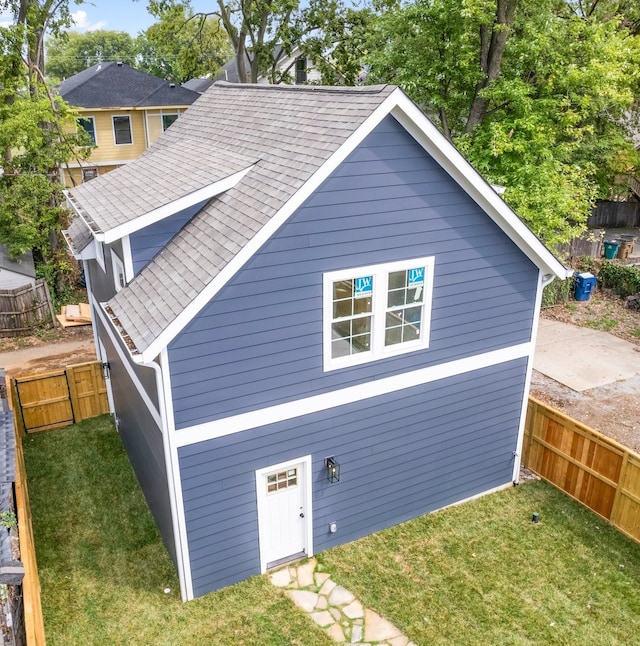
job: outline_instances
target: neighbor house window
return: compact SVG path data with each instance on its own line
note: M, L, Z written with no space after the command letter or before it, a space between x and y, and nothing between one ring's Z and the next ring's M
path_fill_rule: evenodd
M430 257L329 273L324 275L324 364L326 370L349 366L428 347L434 266L434 258Z
M114 251L111 251L112 268L113 272L114 282L116 291L120 291L124 287L126 286L126 279L125 274L124 265L122 261Z
M303 84L307 82L307 61L306 57L301 56L296 59L295 64L295 84Z
M162 127L163 131L165 131L177 120L178 116L178 114L162 114Z
M95 145L97 142L95 124L95 119L92 117L82 117L78 119L78 126L84 130L88 134L91 144Z
M95 166L90 168L82 168L82 181L85 182L92 180L90 179L95 179L98 175L98 170Z
M115 144L120 145L131 144L132 140L131 121L129 115L123 116L113 116L113 127Z

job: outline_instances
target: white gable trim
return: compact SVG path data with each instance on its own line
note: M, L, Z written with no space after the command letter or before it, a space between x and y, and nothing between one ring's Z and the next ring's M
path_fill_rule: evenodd
M144 362L150 357L157 356L216 294L295 212L329 176L356 148L390 111L397 101L398 94L403 93L396 88L345 142L311 177L256 234L234 257L197 297L185 308L140 356Z
M108 244L190 207L216 196L228 190L237 184L253 167L252 165L244 169L166 204L130 221L117 226L103 233L96 233L96 238Z
M563 279L570 275L566 270L528 229L455 148L444 138L430 121L400 89L396 88L307 181L232 259L206 287L159 335L138 357L140 361L147 362L160 353L198 313L319 187L330 175L364 140L387 115L397 116L403 125L465 190L485 208L489 214L518 245L521 239L526 244L523 250L544 273Z
M403 94L391 113L407 131L480 206L521 250L546 274L551 274L563 280L572 275L540 241L481 175L473 167L466 159L440 132L435 126L406 95Z
M359 384L293 401L221 419L176 431L176 445L181 447L216 438L311 414L418 386L526 357L531 365L535 347L533 343L529 342L461 359Z

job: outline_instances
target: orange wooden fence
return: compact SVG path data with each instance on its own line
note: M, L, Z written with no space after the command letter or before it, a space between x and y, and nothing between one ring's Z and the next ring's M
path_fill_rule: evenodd
M631 538L640 542L640 456L617 442L533 398L529 398L523 450L523 465L550 482L595 512Z
M93 417L109 412L106 387L99 360L67 367L63 369L33 375L11 378L11 390L17 426L20 431L28 433L63 427Z

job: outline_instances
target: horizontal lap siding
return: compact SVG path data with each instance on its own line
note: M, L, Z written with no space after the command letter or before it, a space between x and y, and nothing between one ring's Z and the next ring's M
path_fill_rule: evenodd
M390 116L372 133L199 314L168 347L176 427L181 428L387 376L530 341L538 270L492 221ZM430 346L425 350L325 373L322 364L322 282L323 272L432 255L436 256Z
M505 484L511 481L527 364L523 359L367 400L185 447L179 450L179 456L191 567L196 597L260 572L255 474L257 469L312 454L312 469L314 549L318 552ZM341 465L340 483L328 484L323 462L325 456L334 454ZM332 535L327 528L330 522L338 522L338 532Z
M105 347L110 368L110 380L118 422L118 431L135 473L171 558L176 564L176 554L173 536L172 521L165 465L162 434L124 365L123 360L98 320L100 338ZM139 373L145 370L144 382L156 381L152 369L131 365ZM157 407L157 394L152 398Z
M182 228L204 205L206 200L166 218L130 235L130 245L133 264L134 275L138 274L150 261Z

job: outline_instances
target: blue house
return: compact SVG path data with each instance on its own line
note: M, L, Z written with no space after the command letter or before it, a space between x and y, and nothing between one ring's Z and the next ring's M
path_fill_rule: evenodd
M299 557L312 554L428 512L505 487L518 479L523 428L542 287L554 278L565 279L567 271L400 89L390 86L344 88L215 84L137 161L66 192L76 216L66 237L85 267L99 356L109 367L109 398L122 439L180 579L183 600L191 599Z

